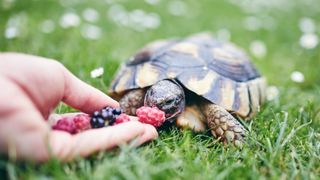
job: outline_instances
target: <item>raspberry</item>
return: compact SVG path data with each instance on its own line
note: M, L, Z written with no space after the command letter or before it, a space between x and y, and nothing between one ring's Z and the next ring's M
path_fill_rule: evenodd
M138 117L140 122L153 125L153 126L158 127L162 125L164 123L165 119L165 113L157 108L158 107L150 107L144 106L137 109L136 114Z
M72 119L73 118L67 117L65 117L61 119L57 121L57 122L52 128L52 129L57 130L65 131L71 133L71 134L75 134L77 132L76 130L76 126Z
M73 121L75 125L77 133L82 131L87 130L91 128L90 123L90 119L89 115L85 114L80 114L76 115L73 119Z
M123 113L119 115L116 119L114 125L120 124L125 122L129 122L130 120L129 116Z
M91 128L90 125L90 119L89 115L85 114L79 114L73 117L65 117L57 121L57 123L51 128L55 130L60 130L68 132L72 134L75 134Z

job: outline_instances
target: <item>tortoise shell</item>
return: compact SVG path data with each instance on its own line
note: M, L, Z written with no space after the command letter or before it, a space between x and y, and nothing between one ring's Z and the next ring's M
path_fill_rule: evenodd
M174 79L180 82L187 89L228 110L236 113L242 117L248 117L258 110L265 98L265 79L258 72L245 53L234 45L230 43L221 42L215 39L210 34L204 33L200 33L181 40L174 39L164 40L159 40L149 44L138 52L138 53L121 66L111 85L110 94L122 94L131 89L148 87L160 80L167 79Z

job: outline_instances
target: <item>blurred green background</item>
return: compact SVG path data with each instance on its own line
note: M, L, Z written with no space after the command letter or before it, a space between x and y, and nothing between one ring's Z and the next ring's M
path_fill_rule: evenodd
M320 175L320 136L319 132L320 122L320 50L319 46L320 12L320 2L316 0L229 0L225 1L213 0L100 0L59 0L0 0L0 51L13 51L34 54L59 60L78 77L105 92L119 64L127 59L147 43L157 39L177 37L184 37L197 32L210 31L221 41L231 41L247 51L262 74L266 76L269 84L268 93L269 101L248 125L252 130L248 144L242 151L231 147L225 147L206 134L194 134L189 131L182 131L174 127L169 131L161 132L159 139L140 148L136 149L125 146L113 152L96 155L93 159L80 159L70 164L61 164L54 160L40 167L31 163L19 164L4 159L0 161L0 167L10 178L33 179L64 178L67 174L70 179L195 179L269 178L274 179L318 179ZM104 74L99 78L91 78L91 71L100 67L104 67ZM64 112L71 110L62 105L57 111Z

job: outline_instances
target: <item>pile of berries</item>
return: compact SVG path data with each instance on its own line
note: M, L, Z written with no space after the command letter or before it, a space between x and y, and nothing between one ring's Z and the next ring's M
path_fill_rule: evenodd
M73 117L65 117L57 121L57 122L52 128L56 130L60 130L68 132L72 134L75 134L91 128L100 128L119 124L130 121L129 116L124 113L122 113L121 109L117 108L106 107L98 111L96 111L90 116L86 114L79 114ZM150 107L144 106L137 109L136 114L138 117L140 122L158 127L162 125L165 121L165 113L156 107Z
M119 123L130 121L129 117L126 114L122 113L121 109L117 108L105 107L99 111L95 111L92 115L90 123L92 128L101 128L107 126L115 125L116 124L121 124Z

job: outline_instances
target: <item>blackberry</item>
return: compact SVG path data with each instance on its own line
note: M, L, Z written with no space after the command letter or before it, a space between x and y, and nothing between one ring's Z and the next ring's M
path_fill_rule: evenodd
M113 118L113 114L112 109L102 109L101 112L101 116L105 119L112 119Z
M92 128L101 128L105 126L105 120L101 117L91 117L90 124Z
M122 112L120 108L115 108L117 109L113 109L112 113L113 111L113 114L118 115L120 115Z
M95 111L93 114L93 117L97 117L100 116L100 112L99 111Z
M116 122L116 118L122 113L122 110L119 108L104 107L104 108L98 111L96 111L92 114L90 123L93 129L94 128L99 128L112 125Z

